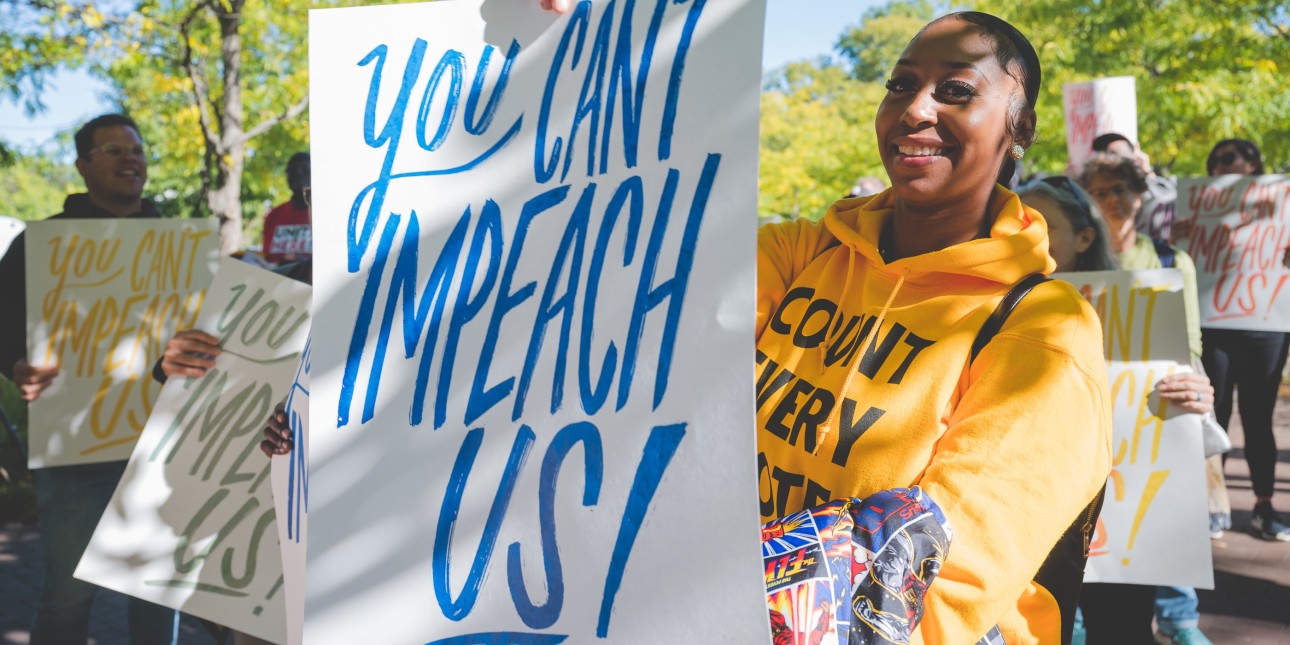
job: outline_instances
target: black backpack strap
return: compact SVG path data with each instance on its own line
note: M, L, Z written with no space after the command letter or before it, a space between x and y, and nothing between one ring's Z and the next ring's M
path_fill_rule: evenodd
M1161 239L1152 239L1154 248L1163 268L1174 268L1176 265L1175 256L1176 258L1176 250L1169 244Z
M1013 286L1000 302L989 318L981 328L972 346L971 357L973 361L984 348L1001 329L1004 323L1021 300L1036 286L1051 279L1046 275L1035 273L1024 278Z
M1103 502L1104 487L1072 522L1053 547L1033 579L1053 596L1060 610L1062 644L1067 645L1071 643L1074 619L1088 555L1089 541ZM1001 329L1005 321L1023 298L1036 286L1051 279L1043 274L1032 274L1018 282L1001 301L979 332L972 348L971 356L974 361L980 352ZM1171 248L1167 267L1172 265L1173 253Z

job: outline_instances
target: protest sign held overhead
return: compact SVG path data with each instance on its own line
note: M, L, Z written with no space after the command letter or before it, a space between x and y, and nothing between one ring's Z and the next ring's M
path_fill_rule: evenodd
M1069 167L1079 173L1092 152L1091 146L1094 139L1102 134L1114 132L1125 136L1137 145L1137 118L1136 89L1133 77L1109 77L1081 83L1068 83L1063 85L1063 100Z
M163 388L154 412L134 449L125 473L76 570L77 578L173 608L275 643L286 643L282 568L269 475L270 463L259 450L262 429L275 403L287 399L309 331L310 287L234 260L224 259L194 326L219 338L221 351L213 368L200 378L171 378Z
M391 642L760 642L769 633L758 538L752 383L757 133L763 0L580 2L563 18L520 0L464 0L446 3L313 11L310 28L316 308L311 363L305 643L354 643L378 632Z
M215 220L98 219L94 220L54 220L30 223L26 232L28 361L35 366L59 366L60 374L30 407L30 468L124 460L129 456L161 389L149 376L154 362L175 330L192 327L218 258L218 239Z
M1176 269L1063 273L1053 275L1074 284L1093 306L1102 321L1113 407L1113 469L1104 493L1102 510L1090 543L1091 550L1085 577L1086 582L1120 583L1213 588L1213 576L1207 520L1205 475L1199 415L1178 412L1159 396L1155 386L1166 375L1191 370L1186 333L1182 274Z
M1283 264L1286 249L1290 247L1290 178L1284 175L1224 176L1180 179L1178 187L1177 220L1193 222L1193 233L1180 244L1196 264L1202 328L1290 331L1290 271Z

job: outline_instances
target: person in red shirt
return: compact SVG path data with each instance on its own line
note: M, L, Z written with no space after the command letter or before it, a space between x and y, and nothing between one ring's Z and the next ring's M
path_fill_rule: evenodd
M266 215L263 231L263 255L266 261L274 265L293 263L311 257L312 247L311 220L308 208L311 167L309 154L303 152L293 155L288 162L286 172L288 184L292 191L292 199L275 207Z

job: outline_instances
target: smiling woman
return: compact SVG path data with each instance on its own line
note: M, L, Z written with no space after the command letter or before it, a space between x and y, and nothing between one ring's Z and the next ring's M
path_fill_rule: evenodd
M966 11L936 19L914 36L893 70L875 124L879 150L893 187L877 196L837 201L820 222L799 221L760 230L758 292L758 422L764 520L838 498L865 498L885 490L917 485L943 510L953 529L952 544L936 582L928 588L919 636L927 643L974 643L996 627L1006 643L1056 643L1068 640L1083 561L1076 552L1060 576L1031 577L1095 495L1109 471L1110 421L1099 327L1086 302L1065 283L1047 282L1034 287L983 351L973 354L973 339L1007 292L1029 275L1052 272L1044 218L999 184L1033 140L1040 67L1032 46L1017 30L995 16ZM827 331L816 336L790 333L807 323Z

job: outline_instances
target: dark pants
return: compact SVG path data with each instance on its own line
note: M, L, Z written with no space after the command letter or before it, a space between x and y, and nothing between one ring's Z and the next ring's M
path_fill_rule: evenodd
M73 578L73 573L125 469L126 461L44 468L33 470L36 491L42 544L44 548L44 577L31 632L31 645L84 645L87 641L92 602L99 586ZM176 641L178 620L176 611L138 598L130 598L127 607L129 642L133 645L170 645Z
M1090 645L1154 645L1152 625L1157 587L1141 585L1092 583L1083 585L1079 602L1086 632L1086 642Z
M1254 494L1260 497L1271 497L1274 490L1277 451L1273 430L1273 414L1290 343L1290 335L1282 332L1272 332L1214 329L1202 329L1204 351L1202 361L1215 390L1214 408L1217 421L1225 428L1229 425L1233 409L1233 390L1240 390L1239 409L1244 435L1244 452L1249 466Z

